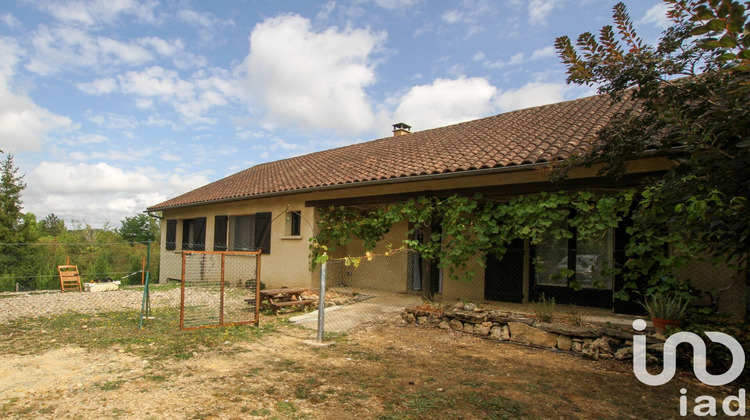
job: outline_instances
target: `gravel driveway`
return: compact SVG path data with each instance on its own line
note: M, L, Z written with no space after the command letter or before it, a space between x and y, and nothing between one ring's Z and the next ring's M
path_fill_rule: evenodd
M95 292L70 292L62 293L58 291L23 293L0 293L0 323L4 323L15 319L59 314L71 311L87 313L93 313L115 311L140 311L142 304L143 290L119 290L115 291ZM170 307L180 307L180 289L176 288L165 291L151 291L151 308Z

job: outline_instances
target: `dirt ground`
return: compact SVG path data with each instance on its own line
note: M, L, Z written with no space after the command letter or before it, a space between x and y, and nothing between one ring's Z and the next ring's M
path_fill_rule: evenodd
M258 340L227 344L223 347L197 352L186 360L144 358L123 348L97 349L64 345L31 354L7 354L0 356L0 418L98 419L103 418L142 419L191 419L304 418L317 419L370 418L379 419L474 418L620 418L627 419L679 417L680 388L686 388L690 399L705 394L728 395L729 389L713 389L700 385L689 372L681 372L668 384L656 389L637 382L630 364L608 360L591 361L572 355L482 339L451 331L405 326L396 319L337 338L322 346L314 342L314 331L285 324Z

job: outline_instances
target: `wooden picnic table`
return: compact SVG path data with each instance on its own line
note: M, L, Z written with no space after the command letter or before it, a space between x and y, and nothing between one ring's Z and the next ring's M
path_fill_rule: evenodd
M301 294L309 290L306 288L282 288L278 289L264 289L259 291L261 307L272 309L277 316L280 308L288 306L300 306L306 309L316 302L314 299L302 299Z

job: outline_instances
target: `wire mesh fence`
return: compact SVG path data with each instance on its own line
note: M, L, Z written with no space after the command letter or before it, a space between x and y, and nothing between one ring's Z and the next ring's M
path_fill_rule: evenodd
M13 244L0 244L0 323L21 318L56 315L70 311L85 313L97 313L113 311L128 311L137 312L141 310L147 273L153 278L158 278L159 266L159 246L155 243L101 242L67 243L50 240L37 243ZM179 290L178 285L156 287L151 295L151 304L157 307L179 307ZM61 293L61 276L58 267L66 265L76 266L81 287L65 288L76 292Z
M572 304L584 307L612 308L617 302L612 296L617 284L615 277L593 277L612 260L598 261L594 252L573 256L574 265L569 263L569 253L551 249L535 253L525 244L518 244L500 257L481 255L472 260L462 273L471 272L470 281L458 280L436 264L422 259L418 253L406 250L354 260L330 259L327 265L325 297L325 332L344 332L393 317L405 307L425 304L425 299L432 299L431 305L451 306L459 302L523 304L554 297L558 305ZM159 255L159 243L121 243L67 244L53 242L36 244L0 244L0 322L26 317L44 316L71 311L91 313L111 311L142 311L145 275L148 270L151 283L147 302L150 308L172 308L179 312L182 300L183 252L170 252ZM222 273L220 259L194 253L185 268L192 272L185 283L187 289L185 321L187 327L209 324L225 324L257 321L258 316L273 316L272 311L257 312L262 309L257 294L264 286L258 276L259 266L242 256L225 256L225 282L223 292L219 279ZM694 288L697 304L721 310L723 305L745 305L745 296L717 278L732 276L703 261L696 261L675 274L690 281ZM82 282L95 285L119 282L115 290L92 293L60 293L58 266L68 262L78 267ZM313 311L295 313L291 320L317 330L317 304L320 292L313 284L292 284L309 290L300 299L314 300L316 304L284 307L284 311L313 307ZM572 267L579 284L577 289L557 274ZM200 302L205 298L211 301L211 305Z
M183 252L182 257L183 265L181 286L180 329L193 329L202 327L257 323L259 312L258 304L259 296L260 262L260 251L256 252Z
M9 244L0 244L0 292L20 292L44 290L60 290L58 266L65 265L74 265L79 268L81 283L118 282L123 285L142 285L145 281L146 265L150 267L152 276L159 271L159 244L118 242L114 243L62 243L54 241L39 243Z

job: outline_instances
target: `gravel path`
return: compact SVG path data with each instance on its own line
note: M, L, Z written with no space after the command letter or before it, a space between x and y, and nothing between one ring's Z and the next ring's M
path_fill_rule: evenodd
M143 297L143 290L116 290L118 291L95 292L66 292L4 293L0 294L0 324L16 319L51 315L64 313L70 311L89 313L116 311L140 311ZM170 307L180 307L180 288L166 291L154 291L150 292L151 300L151 308Z

